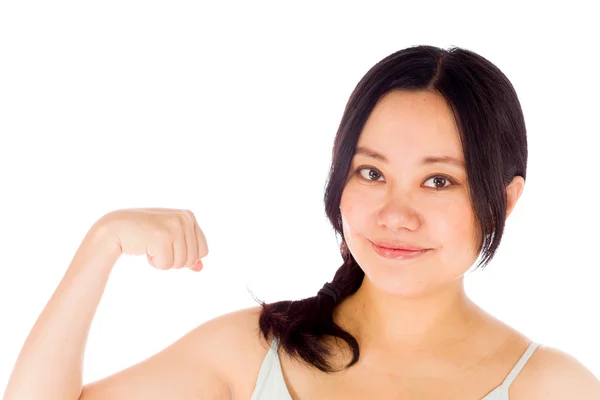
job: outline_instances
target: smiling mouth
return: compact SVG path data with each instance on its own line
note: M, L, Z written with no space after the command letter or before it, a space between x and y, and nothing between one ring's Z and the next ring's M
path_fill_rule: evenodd
M369 240L372 244L377 246L381 248L392 250L414 251L428 250L430 250L426 248L422 248L418 246L408 245L397 245L390 242L377 241L375 242Z
M370 241L369 241L374 249L379 255L383 257L388 258L399 260L405 260L414 258L426 253L432 249L411 250L390 248L380 246Z

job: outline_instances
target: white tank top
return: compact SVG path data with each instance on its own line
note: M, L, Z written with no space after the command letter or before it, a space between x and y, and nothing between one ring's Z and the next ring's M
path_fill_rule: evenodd
M278 354L279 341L276 337L272 342L268 351L261 365L258 376L255 388L250 400L292 400L285 383ZM510 372L501 385L497 387L485 396L482 400L509 400L508 392L511 384L539 345L540 344L533 342L527 349Z

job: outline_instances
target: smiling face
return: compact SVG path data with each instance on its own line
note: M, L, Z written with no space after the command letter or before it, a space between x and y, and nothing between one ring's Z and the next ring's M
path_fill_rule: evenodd
M371 113L360 135L340 204L344 236L348 248L372 284L383 292L410 297L436 290L460 279L477 260L480 235L469 197L469 190L458 128L452 112L441 95L423 91L418 92L392 91L382 97ZM373 247L372 242L398 243L431 249L413 259L398 259L381 256Z

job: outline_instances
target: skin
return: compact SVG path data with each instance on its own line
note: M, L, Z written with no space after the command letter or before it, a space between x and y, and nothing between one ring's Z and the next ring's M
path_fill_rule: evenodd
M328 375L293 359L280 348L279 355L285 385L293 399L481 399L500 384L532 341L485 312L465 296L462 277L476 260L479 239L468 197L464 170L442 164L418 167L420 158L431 155L449 155L460 158L460 146L452 117L442 98L430 92L395 92L383 98L369 118L358 145L368 146L389 158L387 163L357 153L351 171L365 164L381 173L370 175L375 183L350 174L341 200L344 233L350 250L366 274L361 288L334 308L334 321L357 338L360 345L360 359L352 368ZM138 363L98 381L81 385L83 351L93 316L119 252L111 253L115 242L114 223L96 225L88 233L56 291L39 318L21 352L3 399L16 400L35 398L83 400L126 399L249 399L256 385L258 373L270 345L257 332L260 306L235 311L202 323L169 346ZM537 349L509 389L510 400L600 399L600 381L573 356L543 345ZM142 218L128 216L129 223L116 226L143 229L126 235L140 246L140 254L158 238L164 238L164 226L175 226L179 237L183 225L158 220L155 213L142 213ZM381 258L369 246L368 240L403 240L431 248L430 253L410 261L398 261ZM517 176L507 188L508 217L523 190L523 179ZM344 344L326 339L334 348L331 363L342 369L350 359ZM448 186L446 180L429 178L443 174L455 179L455 186L435 192L435 185Z
M341 200L344 233L349 249L365 272L363 285L334 309L334 321L357 338L361 353L359 362L341 373L325 374L292 358L280 348L278 353L287 390L293 399L481 399L501 383L531 342L527 337L482 310L466 296L463 286L463 276L476 260L479 238L468 196L468 189L464 170L443 164L418 167L419 159L431 155L449 155L462 159L457 130L450 111L440 96L427 92L394 92L381 99L366 124L359 141L359 146L368 146L386 156L389 163L357 154L353 161L353 170L364 164L377 168L384 181L370 182L350 173ZM204 323L153 357L103 380L85 386L80 400L120 399L207 398L235 400L249 399L256 385L258 373L270 345L257 332L260 306L228 313ZM508 391L511 400L600 399L600 381L575 358L557 349L540 345ZM410 241L433 249L428 255L407 262L382 259L369 246L367 239ZM525 181L517 176L507 188L508 218L522 192ZM342 342L327 340L333 347L333 367L343 368L351 358ZM428 179L441 174L449 175L457 184L444 191L435 191L434 186L448 186L444 180Z
M296 397L326 396L346 388L350 397L364 390L364 396L373 395L375 386L379 396L395 395L435 398L452 387L464 395L481 398L501 382L506 372L531 342L524 336L492 317L469 299L464 290L464 275L477 260L480 235L469 197L469 190L458 130L451 110L441 96L432 92L415 92L393 91L380 100L366 122L356 148L370 151L355 153L341 200L341 210L344 236L349 250L365 273L363 283L356 293L343 301L334 312L335 321L355 336L361 346L361 360L342 378L323 377L318 392L298 392ZM374 251L370 241L403 241L431 250L413 260L395 260L383 258ZM524 179L517 175L507 188L507 217L513 210L524 186ZM334 341L334 366L341 367L350 360L350 354L339 341ZM445 163L422 164L421 160L429 156L447 156L455 158L460 165ZM473 378L484 371L488 374L473 386ZM372 378L375 371L391 379ZM490 368L481 368L485 360Z
M431 92L415 92L393 91L381 99L372 112L359 139L357 148L368 148L382 155L384 160L356 151L341 201L344 236L349 249L365 273L363 284L339 312L362 322L359 333L365 342L386 343L390 350L443 346L462 340L485 315L466 295L463 283L465 274L476 261L480 235L470 201L465 167L448 163L420 164L426 156L450 156L464 164L458 129L451 110L441 95ZM412 260L396 260L383 258L374 251L370 241L404 241L432 250ZM507 218L513 210L523 190L525 180L517 175L507 188Z
M310 369L279 351L286 386L293 398L358 398L481 399L500 384L531 343L527 337L489 314L469 299L464 289L464 276L477 260L481 237L471 205L468 185L458 130L451 110L440 95L432 92L412 92L394 91L383 97L377 104L363 128L357 148L370 148L371 155L356 151L340 204L344 236L349 250L365 273L365 279L357 292L343 301L334 311L334 321L353 335L359 342L361 355L358 363L343 372L329 375ZM598 394L598 380L578 362L566 354L541 345L510 388L511 399L563 398L566 393L585 398ZM374 251L369 240L403 241L432 250L412 260L394 260L383 258ZM352 358L344 342L335 339L325 339L332 346L334 367L343 368ZM508 218L523 191L524 179L517 175L506 188ZM421 165L421 159L430 156L451 156L464 166L443 163ZM559 376L580 377L577 386L555 377L551 382L552 370Z

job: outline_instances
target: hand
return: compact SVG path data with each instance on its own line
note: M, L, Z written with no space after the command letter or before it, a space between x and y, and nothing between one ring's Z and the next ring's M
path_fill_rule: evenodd
M162 270L188 268L194 271L200 271L203 266L201 259L208 255L208 246L204 234L200 228L193 213L188 210L183 210L160 208L147 208L145 209L126 209L118 210L108 213L99 221L102 225L107 226L121 250L121 254L132 255L147 255L148 262L155 268Z

